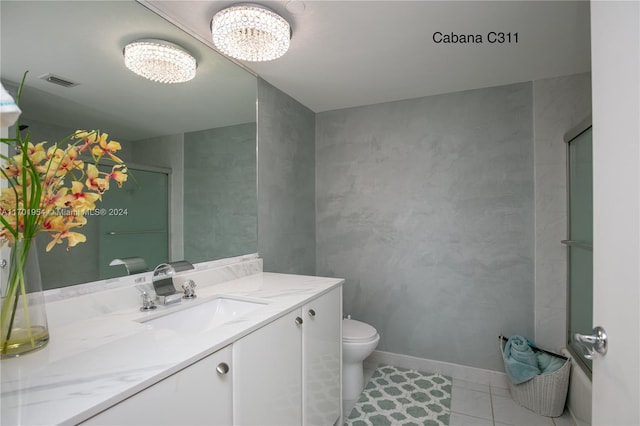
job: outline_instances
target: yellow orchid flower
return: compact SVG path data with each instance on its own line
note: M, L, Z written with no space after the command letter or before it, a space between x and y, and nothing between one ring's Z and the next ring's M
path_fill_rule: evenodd
M44 144L47 142L42 142L35 145L31 143L28 144L28 154L29 158L33 164L37 164L43 161L46 157L46 153L44 149Z
M83 143L78 149L80 153L87 151L90 147L96 143L97 133L96 131L89 132L85 130L77 130L75 134L71 136L71 139L82 139Z
M67 231L63 231L54 235L52 240L46 247L46 251L48 252L57 244L61 244L63 239L67 239L67 252L71 247L75 247L79 243L86 242L86 236L82 234L77 232Z
M22 176L22 156L23 155L19 154L14 156L11 160L7 161L3 167L4 173L8 179L18 176Z
M12 209L16 207L16 199L15 194L13 188L2 188L0 195L0 206L7 209Z
M91 143L95 142L96 134L96 132L94 131L89 132L85 130L76 130L76 132L69 138L74 139L82 139L89 140L93 141Z
M65 197L65 205L71 208L81 214L88 210L92 210L95 209L95 202L102 198L98 193L83 192L84 184L78 181L73 181L71 191L73 192Z
M119 142L113 141L107 142L108 137L108 133L101 133L98 138L98 146L94 146L92 149L92 155L96 158L100 158L105 155L107 155L114 161L118 163L124 162L118 157L113 154L121 149L121 146Z
M128 176L127 174L127 170L126 166L122 165L114 165L110 174L106 176L107 182L111 179L115 180L119 188L121 188L124 182L127 181Z
M44 196L42 202L42 204L47 212L54 209L59 208L65 208L67 200L68 188L63 187L58 189L50 188Z
M86 171L87 179L85 185L90 189L96 191L101 194L109 189L109 184L108 179L98 177L101 174L96 166L89 164Z
M65 150L57 149L54 154L54 160L57 164L56 163L55 176L64 176L68 173L74 170L83 170L84 166L84 162L78 159L78 153L77 149L73 147L70 147Z
M42 227L44 231L52 232L56 231L60 232L65 230L67 227L64 216L60 215L53 215L47 217L43 222Z
M80 227L85 225L87 221L86 217L80 215L74 214L74 212L69 211L69 214L63 215L52 215L45 218L42 224L43 231L49 232L49 233L66 231L73 228Z

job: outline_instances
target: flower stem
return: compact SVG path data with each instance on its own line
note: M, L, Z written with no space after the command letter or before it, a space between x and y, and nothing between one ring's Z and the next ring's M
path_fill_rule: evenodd
M29 339L31 342L32 347L35 346L35 343L32 331L27 301L27 297L25 285L24 272L24 267L26 264L26 258L28 255L29 246L26 244L26 254L23 260L24 262L18 270L19 280L20 284L25 321L26 328Z
M11 318L8 325L6 338L4 339L4 343L2 349L2 353L6 354L8 350L8 344L10 340L13 328L13 325L17 308L19 297L20 296L16 293L15 299L13 303L13 307L11 311Z

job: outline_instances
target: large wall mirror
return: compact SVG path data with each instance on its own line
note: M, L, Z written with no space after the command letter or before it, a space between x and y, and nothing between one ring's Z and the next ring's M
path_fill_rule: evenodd
M150 270L160 262L186 260L195 263L257 252L256 137L256 78L136 1L3 1L1 5L1 74L3 86L14 93L24 72L29 71L21 102L23 114L19 120L34 142L59 140L79 129L100 129L122 144L121 156L126 162L132 175L123 188L107 191L100 207L103 213L90 217L82 230L88 241L67 251L65 245L57 245L49 253L44 250L50 238L45 232L38 236L39 263L45 289L60 287L126 275L128 270L122 265L108 266L114 259L142 257ZM122 50L128 42L145 38L161 39L180 45L196 57L198 64L196 78L186 83L165 84L149 81L129 71L124 64ZM39 78L48 73L78 84L72 87L64 87Z

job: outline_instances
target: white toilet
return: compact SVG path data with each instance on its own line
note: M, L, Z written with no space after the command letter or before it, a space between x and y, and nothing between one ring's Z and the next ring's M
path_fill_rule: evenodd
M342 348L343 354L343 376L342 380L343 390L342 400L354 400L358 399L364 387L363 366L363 360L369 356L375 349L380 339L380 337L375 328L366 323L350 319L343 319L343 326Z

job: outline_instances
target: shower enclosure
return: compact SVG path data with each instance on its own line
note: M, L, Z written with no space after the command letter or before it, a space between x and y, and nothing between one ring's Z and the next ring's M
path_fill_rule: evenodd
M169 203L169 178L168 171L158 168L139 165L129 165L131 180L120 190L106 192L102 199L101 207L105 213L99 217L98 262L99 279L106 279L121 276L124 268L110 266L111 261L118 258L138 257L144 260L148 268L152 269L158 264L169 261L169 219L168 215ZM103 171L110 170L106 167Z
M584 348L573 340L573 336L577 333L588 335L592 334L593 294L593 172L592 149L592 130L590 121L583 123L573 131L568 133L564 138L567 145L567 239L561 242L567 246L567 265L568 303L567 316L568 334L568 347L574 358L590 378L593 363L584 356Z

